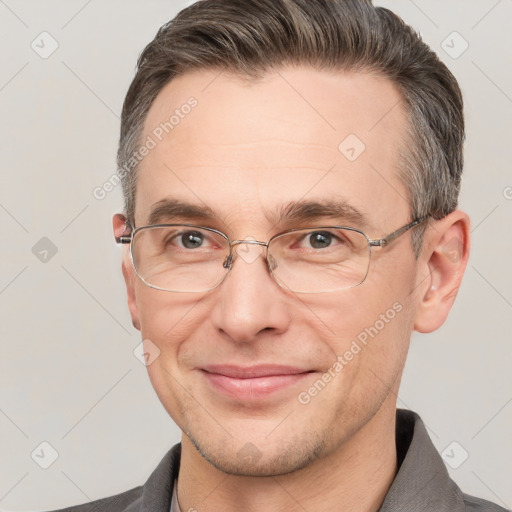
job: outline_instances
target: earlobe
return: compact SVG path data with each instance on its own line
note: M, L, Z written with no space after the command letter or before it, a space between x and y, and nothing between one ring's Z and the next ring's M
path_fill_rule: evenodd
M442 325L446 319L452 306L459 289L469 256L470 241L469 218L464 212L456 210L426 229L423 252L420 257L426 276L423 284L418 284L419 293L414 329L419 332L425 333L434 331Z

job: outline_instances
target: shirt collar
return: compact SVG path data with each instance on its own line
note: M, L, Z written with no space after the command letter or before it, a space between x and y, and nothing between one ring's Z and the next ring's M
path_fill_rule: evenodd
M465 511L465 507L462 494L458 487L450 478L444 463L429 437L424 424L418 415L412 411L397 409L396 436L397 452L398 460L402 459L398 472L378 512L404 512L412 510L416 512L425 512L435 510L439 512L454 512Z

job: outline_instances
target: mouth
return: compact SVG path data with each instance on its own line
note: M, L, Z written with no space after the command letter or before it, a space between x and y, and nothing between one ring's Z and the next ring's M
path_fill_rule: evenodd
M277 393L288 390L302 381L312 373L312 371L295 367L272 365L262 365L247 367L229 365L201 367L202 373L213 390L226 396L244 401L251 401L261 399Z

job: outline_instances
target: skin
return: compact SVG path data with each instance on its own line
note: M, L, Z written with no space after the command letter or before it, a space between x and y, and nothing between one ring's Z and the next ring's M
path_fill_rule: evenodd
M396 473L395 416L397 393L412 331L430 332L442 325L453 303L463 275L469 251L469 221L467 215L458 210L439 221L429 221L420 257L414 256L410 231L385 248L374 248L369 274L361 285L344 291L315 294L295 294L277 285L269 273L262 256L249 263L239 256L222 284L207 293L170 293L149 288L135 274L125 245L122 266L133 325L160 350L160 355L148 368L149 377L165 409L183 431L178 494L181 510L218 511L346 510L377 511ZM135 225L146 225L153 204L167 197L210 207L215 215L203 221L185 218L168 220L209 226L225 232L233 240L249 237L266 242L273 235L298 225L276 222L275 213L292 200L344 199L367 216L363 231L371 238L380 238L411 221L406 189L397 176L400 142L404 139L407 122L398 91L388 79L364 72L318 71L304 66L284 69L253 82L213 70L192 71L173 80L159 93L148 114L141 141L193 95L199 103L140 163L137 187ZM244 401L226 396L210 386L202 370L206 364L229 364L244 366L273 363L294 366L310 371L300 382L261 399ZM306 405L296 398L332 367L337 355L344 354L358 334L374 324L396 302L402 310ZM357 134L367 149L352 163L337 148L348 134ZM307 226L346 224L343 219L320 218L306 222ZM117 236L124 231L124 216L116 214L112 223ZM242 457L249 445L257 456Z

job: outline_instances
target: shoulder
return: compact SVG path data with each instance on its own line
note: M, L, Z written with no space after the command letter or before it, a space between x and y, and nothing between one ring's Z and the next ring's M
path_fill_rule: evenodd
M425 425L417 414L410 411L398 409L397 413L396 438L397 456L399 468L382 506L379 512L392 512L398 510L415 510L445 512L507 512L505 508L491 502L464 493L449 474L444 461L428 435Z
M50 512L134 512L139 511L142 499L142 493L143 487L141 486L116 495L87 503L53 511Z
M507 512L507 509L503 508L497 504L487 501L483 499L472 496L462 493L462 497L465 505L466 512Z
M151 474L143 486L140 486L116 495L87 503L51 511L52 512L141 512L142 510L161 511L167 512L170 508L173 487L179 471L181 456L181 444L177 444L169 450Z

